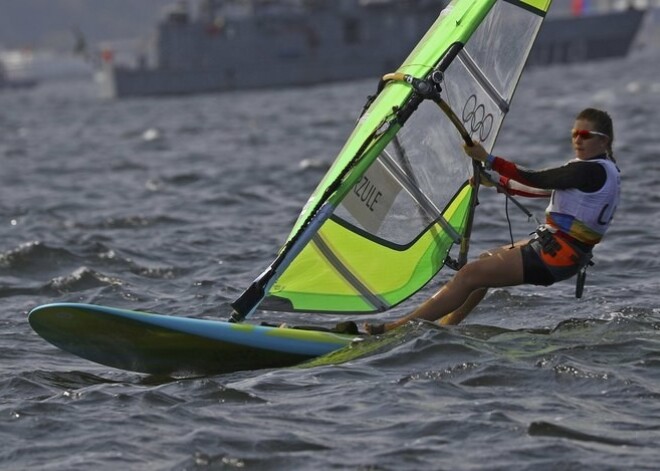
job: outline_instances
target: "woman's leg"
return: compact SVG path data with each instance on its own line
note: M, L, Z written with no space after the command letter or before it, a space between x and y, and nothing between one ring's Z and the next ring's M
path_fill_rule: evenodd
M471 293L463 304L457 309L441 318L439 322L442 325L457 325L470 314L475 307L481 302L487 293L488 288L479 288ZM525 240L519 241L513 245L509 245L490 250L481 254L479 258L481 259L491 257L504 251L508 251L514 248L527 244L530 240Z
M523 283L523 270L522 255L520 245L517 245L507 250L497 250L492 255L477 259L461 268L450 281L416 310L407 316L392 323L387 324L387 330L404 324L410 320L419 319L434 321L455 311L459 311L457 317L463 313L459 310L465 305L469 309L474 308L473 302L482 300L487 288L519 285ZM474 297L469 299L473 293Z
M472 292L464 303L457 309L441 318L438 322L442 325L457 325L470 314L475 307L481 302L487 293L488 288L481 288Z

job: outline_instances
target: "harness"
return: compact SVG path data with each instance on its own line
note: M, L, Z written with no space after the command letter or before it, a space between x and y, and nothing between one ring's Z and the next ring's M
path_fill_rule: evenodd
M586 245L574 239L568 235L560 231L555 230L546 225L540 227L535 231L537 240L541 246L543 251L552 257L554 257L563 249L562 242L570 247L573 252L570 256L571 261L578 266L575 294L576 298L581 298L583 293L586 280L587 268L595 264L592 260L593 256L591 252ZM552 270L553 267L547 267Z

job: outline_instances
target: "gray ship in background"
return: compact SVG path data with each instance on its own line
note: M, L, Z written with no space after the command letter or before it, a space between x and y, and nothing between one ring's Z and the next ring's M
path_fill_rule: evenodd
M395 71L439 15L448 0L201 0L195 4L194 13L189 2L180 2L164 15L146 49L127 61L117 50L106 48L101 52L102 63L99 78L103 96L111 98L191 94L262 88L300 86L381 76L385 73ZM542 65L619 57L627 54L641 25L644 12L633 9L572 16L570 5L560 12L553 5L550 16L542 28L529 60L529 64Z

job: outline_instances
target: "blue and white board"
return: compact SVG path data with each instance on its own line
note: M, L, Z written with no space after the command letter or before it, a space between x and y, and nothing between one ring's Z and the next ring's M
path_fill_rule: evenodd
M31 326L41 337L61 349L83 358L105 365L121 369L159 375L180 375L217 374L245 370L292 366L313 358L338 350L356 340L359 336L320 331L271 327L248 324L153 314L88 304L56 303L37 307L30 312L28 319Z

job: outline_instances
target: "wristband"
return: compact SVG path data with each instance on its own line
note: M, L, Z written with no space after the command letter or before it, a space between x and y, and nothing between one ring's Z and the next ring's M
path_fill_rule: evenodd
M492 166L496 157L489 153L484 162L485 166L485 168L489 170L492 169Z

